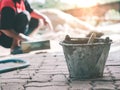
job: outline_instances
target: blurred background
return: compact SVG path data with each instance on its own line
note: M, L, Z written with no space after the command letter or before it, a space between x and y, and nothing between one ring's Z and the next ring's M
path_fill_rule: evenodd
M103 33L102 35L105 37L106 37L106 35L115 39L120 39L119 35L117 34L120 34L120 0L28 0L30 3L32 7L45 14L49 17L52 22L54 29L55 35L50 35L51 33L45 35L48 39L48 37L52 39L58 39L57 37L61 37L59 39L63 39L63 37L67 34L68 34L74 37L75 36L79 36L84 37L89 33L92 31ZM44 31L46 30L42 30L40 31ZM113 37L113 33L115 36Z
M63 12L68 13L76 17L81 20L85 21L95 26L102 25L117 23L119 23L120 21L120 0L29 0L29 1L33 7L34 8L39 9L56 8L63 11Z
M33 8L37 10L37 11L46 15L51 20L53 27L53 31L49 30L49 28L45 27L41 28L38 33L38 34L34 36L39 40L48 39L52 41L54 41L54 46L52 43L51 46L57 50L59 45L59 41L63 40L64 39L66 35L70 35L72 37L87 37L85 36L92 32L96 32L101 38L110 37L110 39L112 39L114 43L118 42L119 43L120 41L120 0L28 0ZM4 53L0 52L0 56L1 55ZM117 45L119 46L119 44ZM6 50L5 52L7 52Z

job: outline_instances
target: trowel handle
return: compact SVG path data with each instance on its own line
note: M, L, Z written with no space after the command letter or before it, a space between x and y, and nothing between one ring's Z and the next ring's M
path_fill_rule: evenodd
M95 37L96 39L96 34L94 33L92 33L87 43L89 44L94 42Z

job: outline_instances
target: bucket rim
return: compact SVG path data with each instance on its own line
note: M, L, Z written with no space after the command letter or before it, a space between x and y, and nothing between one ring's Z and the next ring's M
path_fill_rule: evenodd
M70 44L63 42L65 41L60 41L59 44L63 46L87 46L100 45L107 45L111 44L111 42L107 43L96 43L84 44Z
M105 39L104 38L95 38L96 40L101 40L102 42L96 42L96 43L67 43L67 41L66 40L63 40L59 42L60 45L62 45L62 46L65 45L65 46L93 46L93 45L108 45L112 43L112 40L110 39L107 40L107 38ZM70 38L71 40L78 40L79 41L80 39L82 40L85 39L85 40L88 40L90 38L86 37L86 38ZM107 40L107 41L106 41Z

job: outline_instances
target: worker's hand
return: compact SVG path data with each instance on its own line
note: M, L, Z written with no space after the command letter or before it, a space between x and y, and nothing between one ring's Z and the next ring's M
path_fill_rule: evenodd
M51 21L47 16L43 16L45 17L41 20L43 20L43 24L48 27L52 32L53 30L53 26Z
M47 16L43 14L38 12L39 11L34 10L30 13L31 17L36 18L40 20L40 26L39 24L40 29L42 26L46 26L52 31L53 31L53 27L51 21Z
M18 35L23 39L20 41L34 41L34 39L21 33Z

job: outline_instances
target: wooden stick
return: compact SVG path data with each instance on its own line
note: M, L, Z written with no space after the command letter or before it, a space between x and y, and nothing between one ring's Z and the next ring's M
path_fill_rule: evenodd
M87 43L89 44L94 42L94 40L96 36L96 34L94 33L92 33Z

